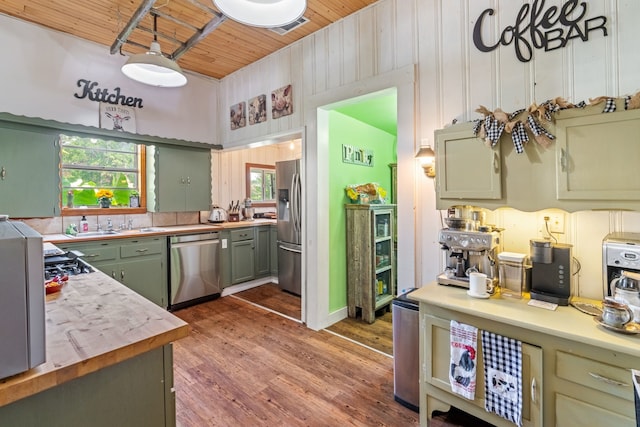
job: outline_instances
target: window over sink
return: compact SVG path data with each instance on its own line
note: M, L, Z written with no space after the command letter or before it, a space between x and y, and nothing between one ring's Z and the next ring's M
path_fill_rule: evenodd
M126 213L142 213L146 212L145 193L145 146L125 141L109 140L91 137L84 137L60 134L59 138L60 144L60 171L62 190L62 215L96 215L104 213L103 207L110 207L109 214ZM106 195L107 200L101 205L99 199Z

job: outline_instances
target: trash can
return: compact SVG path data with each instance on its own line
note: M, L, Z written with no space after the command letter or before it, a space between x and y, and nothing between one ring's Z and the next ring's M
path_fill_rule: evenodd
M415 289L414 287L404 294L397 297L392 302L393 345L394 367L394 399L404 406L419 413L419 307L417 302L408 299L406 295Z

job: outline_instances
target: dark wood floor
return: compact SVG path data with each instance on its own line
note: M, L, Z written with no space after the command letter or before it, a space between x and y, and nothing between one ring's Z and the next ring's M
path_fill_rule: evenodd
M237 293L233 294L233 297L240 298L282 314L297 320L301 320L301 298L282 290L276 285L272 283L262 285Z
M174 343L174 368L178 427L232 426L418 426L418 415L393 400L393 359L325 331L314 331L301 324L233 297L224 297L219 299L174 312L192 327L190 336Z

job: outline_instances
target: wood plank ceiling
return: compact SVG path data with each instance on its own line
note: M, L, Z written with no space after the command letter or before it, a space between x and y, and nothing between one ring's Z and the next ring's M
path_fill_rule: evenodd
M378 0L308 0L307 8L303 16L310 21L282 36L268 29L245 26L227 18L212 32L176 60L183 69L219 79L373 3ZM104 45L107 53L143 0L1 0L0 8L1 13ZM164 54L169 56L194 35L194 27L200 29L220 15L211 0L156 0L152 10L158 10L157 27L158 40ZM128 55L145 52L153 39L153 19L150 13L144 16L139 25L130 35L119 52ZM191 28L162 16L167 15L192 26Z

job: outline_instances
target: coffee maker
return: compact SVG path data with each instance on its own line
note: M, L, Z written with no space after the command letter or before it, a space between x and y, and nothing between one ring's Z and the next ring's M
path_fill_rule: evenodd
M557 304L563 306L568 306L571 293L572 271L572 245L568 244L553 243L547 240L542 240L532 239L530 242L530 257L532 265L531 276L531 288L530 293L531 299L539 300Z
M498 273L497 256L500 240L498 231L485 232L450 229L442 229L439 233L439 242L446 253L446 266L444 272L437 276L437 284L448 285L469 288L469 273L475 271L486 274L492 282L492 287L496 287L498 280Z

